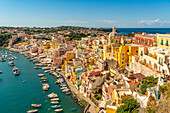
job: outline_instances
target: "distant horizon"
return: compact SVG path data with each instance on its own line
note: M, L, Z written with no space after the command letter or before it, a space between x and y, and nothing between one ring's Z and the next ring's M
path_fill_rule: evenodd
M65 27L69 26L70 27L77 27L90 28L104 28L109 29L114 27L92 27L78 26L73 26L65 25L57 26L53 27L55 26L47 27L33 26L1 26L0 24L0 27L11 27L18 28L16 27L23 28L27 28L25 27L31 28L35 28L33 27L38 28L54 28L63 27L61 26ZM152 27L135 27L137 28L133 27L118 27L114 26L119 29L122 28L135 29L170 29L170 27L154 27L156 28Z

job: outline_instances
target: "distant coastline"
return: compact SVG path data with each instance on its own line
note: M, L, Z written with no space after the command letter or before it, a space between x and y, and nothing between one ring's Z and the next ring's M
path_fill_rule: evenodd
M163 34L170 34L170 28L117 28L117 31L121 34L128 34L134 32L134 33L139 32L144 32L154 34L158 33Z

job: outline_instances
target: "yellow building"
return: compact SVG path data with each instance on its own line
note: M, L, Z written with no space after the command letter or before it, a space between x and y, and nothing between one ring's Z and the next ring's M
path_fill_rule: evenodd
M117 106L113 106L107 105L106 108L106 113L116 113L117 110Z
M119 49L118 56L118 60L117 58L120 67L126 66L128 63L129 65L132 59L132 56L137 55L138 55L138 49L139 45L133 44L130 44L126 45L121 45Z
M71 51L67 51L66 54L66 59L67 61L71 60L75 58L75 52Z
M95 45L92 45L92 49L91 50L95 52L98 51L99 46Z
M157 45L158 47L170 49L170 34L157 34Z

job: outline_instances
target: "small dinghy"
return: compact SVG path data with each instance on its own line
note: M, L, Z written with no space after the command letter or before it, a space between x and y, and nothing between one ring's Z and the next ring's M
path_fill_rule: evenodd
M32 107L39 108L41 107L41 104L31 104Z
M61 107L61 105L52 105L51 108L57 108Z
M59 112L63 111L63 109L55 109L55 112Z
M37 113L39 111L36 109L34 110L28 110L27 113Z
M59 102L57 101L52 101L51 104L59 104Z

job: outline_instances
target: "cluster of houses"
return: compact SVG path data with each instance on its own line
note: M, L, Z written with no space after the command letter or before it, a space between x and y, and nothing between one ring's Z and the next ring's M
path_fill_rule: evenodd
M91 99L95 104L97 106L96 111L99 112L103 112L112 113L116 112L117 108L121 106L127 98L135 98L140 104L140 108L146 108L148 99L151 94L158 100L157 94L159 89L159 85L163 84L169 80L170 72L170 34L153 34L139 33L134 35L134 37L128 37L118 33L114 26L112 31L109 35L105 34L94 37L83 37L80 41L72 40L68 37L64 37L63 33L67 33L69 32L59 31L60 34L50 33L49 32L48 37L52 40L43 40L35 37L47 37L47 35L40 34L35 36L36 35L24 35L24 41L21 43L12 45L13 43L9 40L9 46L22 51L28 51L32 54L40 55L44 54L51 63L51 67L55 69L60 69L64 74L75 86L80 93L84 96ZM153 75L154 78L159 78L155 86L148 86L145 94L141 94L139 84L142 84L142 80ZM12 42L17 37L12 37Z

